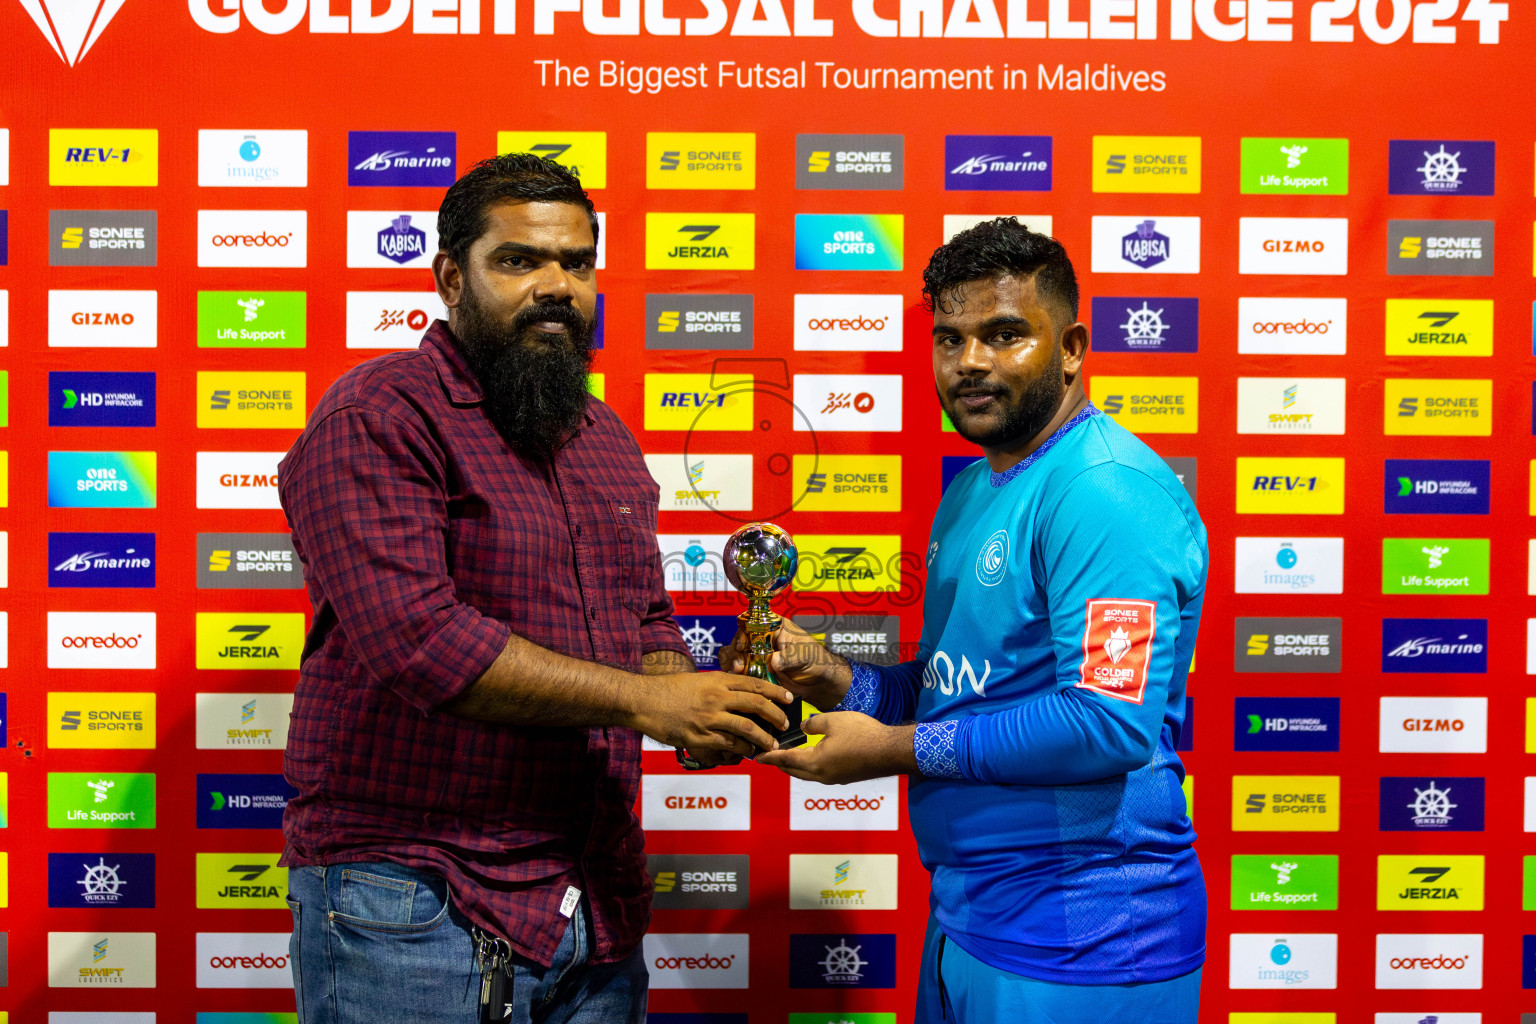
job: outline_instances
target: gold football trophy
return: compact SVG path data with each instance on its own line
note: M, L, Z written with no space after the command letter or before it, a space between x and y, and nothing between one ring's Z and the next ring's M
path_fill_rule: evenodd
M723 568L729 582L748 597L748 610L738 616L739 628L748 639L747 674L756 678L776 682L768 664L773 648L772 638L782 619L769 608L771 599L789 587L795 577L798 561L797 550L788 532L771 523L761 522L746 525L734 532L723 548ZM779 732L759 721L783 748L798 746L807 741L801 727L801 703L798 697L786 711L790 725Z

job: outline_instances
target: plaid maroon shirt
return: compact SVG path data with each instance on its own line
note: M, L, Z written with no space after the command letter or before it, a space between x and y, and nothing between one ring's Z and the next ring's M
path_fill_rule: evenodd
M592 398L579 436L548 465L524 459L510 449L481 409L482 391L444 322L428 329L419 350L376 357L346 373L326 392L279 469L280 492L315 611L296 694L283 769L299 792L284 815L286 865L324 865L375 859L440 871L466 917L540 963L550 963L566 922L558 910L568 885L583 890L593 911L595 960L621 960L638 946L649 921L650 895L635 804L640 773L640 735L625 728L526 728L475 722L439 710L480 676L502 650L511 631L553 651L638 672L643 654L662 649L687 654L663 582L655 533L659 493L631 433L605 404Z

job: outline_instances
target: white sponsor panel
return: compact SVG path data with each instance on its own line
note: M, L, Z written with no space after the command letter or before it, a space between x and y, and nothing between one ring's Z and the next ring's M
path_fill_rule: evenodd
M9 183L10 136L8 128L0 128L0 186L5 186Z
M898 855L856 853L852 854L790 854L790 909L850 909L897 910Z
M694 774L647 774L642 777L642 827L649 830L724 831L749 829L751 822L751 777L744 775L720 775L710 778Z
M889 432L900 431L902 423L902 376L893 374L795 374L793 380L793 401L801 415L794 416L794 430L799 431L834 431Z
M1346 275L1348 266L1348 220L1344 218L1270 218L1242 217L1239 226L1239 274L1315 275Z
M1526 675L1536 675L1536 618L1527 619L1527 648Z
M1374 1018L1374 1024L1423 1024L1427 1021L1433 1021L1437 1024L1482 1024L1482 1013L1469 1013L1422 1012L1408 1013L1377 1012Z
M649 986L653 989L746 989L749 982L749 935L739 933L668 934L649 933L643 938L643 953L650 977Z
M1049 236L1053 235L1053 219L1052 215L1007 214L956 215L946 214L943 218L943 241L947 244L957 234L982 223L1002 217L1013 217L1028 230Z
M1524 803L1523 832L1536 832L1536 777L1524 777Z
M198 267L251 267L304 268L307 264L307 212L303 210L198 210Z
M289 933L210 933L198 932L196 936L196 988L292 988L293 976L289 966Z
M156 612L47 612L47 667L65 669L154 669L156 665Z
M1238 352L1242 354L1280 354L1345 355L1347 346L1347 300L1343 298L1300 298L1240 297L1238 301Z
M1337 989L1337 933L1235 933L1229 936L1229 989Z
M290 693L196 693L196 749L273 749L281 751L285 748L294 696Z
M658 534L657 539L662 561L662 568L665 586L668 591L685 593L696 592L735 592L724 573L722 552L729 535L723 534Z
M1344 378L1238 377L1238 434L1309 435L1331 435L1345 433L1345 382Z
M303 130L219 130L203 129L198 132L199 187L307 187L308 132Z
M844 785L831 785L791 778L789 785L790 811L790 829L797 831L891 831L899 828L899 781L893 776Z
M350 349L414 349L419 347L423 334L435 319L447 320L448 312L435 292L393 291L348 291L346 295L346 347Z
M1528 543L1528 595L1536 595L1536 539L1531 539Z
M151 290L50 290L48 294L48 347L85 347L152 348L157 346L158 292Z
M1092 268L1093 273L1174 274L1195 274L1200 272L1201 222L1199 217L1159 217L1150 216L1093 216L1092 221Z
M606 266L606 247L608 232L608 226L606 222L606 212L600 211L596 213L599 235L596 246L597 250L595 265L595 270L603 270Z
M429 268L438 250L437 211L353 210L347 212L347 266L354 268L410 269Z
M94 1011L88 1012L50 1011L47 1019L49 1024L156 1024L156 1016L154 1012L128 1012Z
M0 589L8 588L8 563L9 547L7 531L0 531Z
M1237 537L1236 542L1235 593L1295 593L1340 594L1343 590L1343 538L1289 537Z
M277 465L287 452L215 452L196 452L196 485L197 507L204 509L280 509L277 485Z
M8 668L8 612L0 612L0 668Z
M9 311L8 290L0 289L0 347L8 347Z
M1376 989L1481 989L1483 972L1483 934L1382 934L1376 936Z
M751 454L688 453L646 454L645 459L648 470L661 489L659 508L663 511L681 511L701 509L750 510L753 506L753 471Z
M798 351L901 351L903 336L903 297L899 294L795 294L794 299L794 348Z
M1380 708L1380 751L1414 753L1485 753L1487 748L1487 697L1382 697Z
M102 989L151 988L156 987L156 934L152 932L48 932L49 988L98 988ZM101 1020L100 1015L92 1014L93 1020Z

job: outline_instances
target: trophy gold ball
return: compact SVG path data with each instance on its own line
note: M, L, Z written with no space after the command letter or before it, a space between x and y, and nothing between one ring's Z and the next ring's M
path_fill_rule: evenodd
M748 610L738 616L739 628L748 638L747 675L777 683L768 664L773 650L773 637L782 619L770 610L769 601L788 588L794 579L798 565L798 552L789 533L773 523L758 522L741 527L729 537L722 552L724 572L729 582L748 597ZM777 740L780 747L791 747L806 742L801 726L800 700L796 699L785 711L790 723L785 730L777 730L758 720L760 725Z

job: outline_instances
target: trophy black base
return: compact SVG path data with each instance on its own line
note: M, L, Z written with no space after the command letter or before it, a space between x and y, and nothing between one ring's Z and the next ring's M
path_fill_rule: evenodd
M784 711L789 721L788 727L780 732L755 716L749 715L745 716L754 722L777 741L779 749L789 749L805 744L808 739L802 729L802 701L797 697Z

